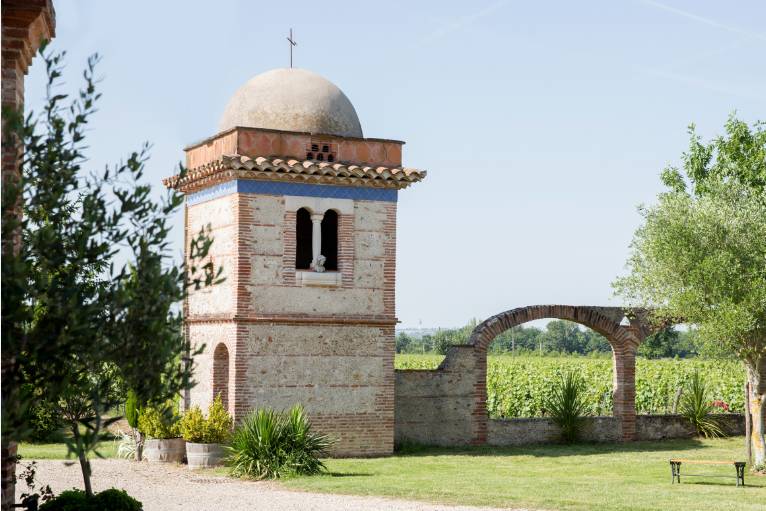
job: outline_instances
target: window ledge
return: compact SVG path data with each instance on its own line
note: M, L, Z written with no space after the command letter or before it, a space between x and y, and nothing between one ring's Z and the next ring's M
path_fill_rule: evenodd
M340 272L334 271L319 272L300 270L296 270L296 283L301 286L337 287L341 286L342 276Z

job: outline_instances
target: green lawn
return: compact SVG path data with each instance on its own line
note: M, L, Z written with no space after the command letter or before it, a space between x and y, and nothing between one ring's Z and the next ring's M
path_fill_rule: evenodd
M18 453L25 459L65 459L67 454L67 446L63 443L46 443L42 444L22 443L18 447ZM98 451L104 458L112 458L116 457L118 441L110 441L108 440L101 443ZM91 459L97 456L91 455Z
M766 509L766 477L746 474L746 488L736 488L734 479L708 478L683 478L683 472L734 475L734 467L700 466L682 468L682 485L671 485L668 459L675 457L694 459L743 459L743 438L711 440L689 440L616 444L511 448L423 449L379 459L338 459L325 461L332 475L283 480L285 487L313 491L365 495L376 495L452 504L572 510L682 510L713 509L746 511Z

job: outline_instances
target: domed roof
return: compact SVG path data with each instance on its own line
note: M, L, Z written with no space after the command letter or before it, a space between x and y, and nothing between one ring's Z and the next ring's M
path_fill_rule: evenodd
M224 131L237 126L355 137L363 137L361 126L354 107L342 91L328 80L310 71L294 68L283 68L269 71L255 76L239 89L230 100L219 123L219 131Z

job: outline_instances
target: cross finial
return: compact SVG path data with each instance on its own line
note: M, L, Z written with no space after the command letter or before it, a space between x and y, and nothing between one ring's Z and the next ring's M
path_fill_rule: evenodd
M293 66L293 47L297 45L297 42L294 40L293 35L293 31L290 27L289 36L287 39L289 43L290 53L290 68L294 67Z

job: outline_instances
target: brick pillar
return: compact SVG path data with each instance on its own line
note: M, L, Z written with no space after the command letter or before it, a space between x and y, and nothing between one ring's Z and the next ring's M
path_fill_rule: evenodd
M15 481L14 483L17 448L17 444L3 439L2 444L2 508L4 510L10 510L15 500Z
M55 22L55 14L51 0L2 0L2 88L0 96L2 108L23 112L24 102L24 77L41 41L50 39L54 36ZM16 445L4 429L2 437L2 496L0 500L0 507L3 511L10 510L15 500L15 485ZM18 180L20 174L19 163L21 154L18 143L7 144L3 136L2 145L2 184ZM17 232L7 233L3 231L2 244L2 251L17 251L20 238ZM20 211L17 204L9 209L10 215L19 215ZM3 401L11 392L3 391ZM14 355L3 352L3 363L7 355ZM3 133L7 132L3 126Z
M636 441L635 379L635 370L636 348L632 343L624 343L618 346L613 345L613 414L619 421L622 441Z
M474 369L476 376L474 387L474 407L471 413L474 427L474 437L470 444L475 445L485 445L488 439L488 416L486 403L487 401L487 352L483 349L474 349L474 355L475 359L474 364Z

